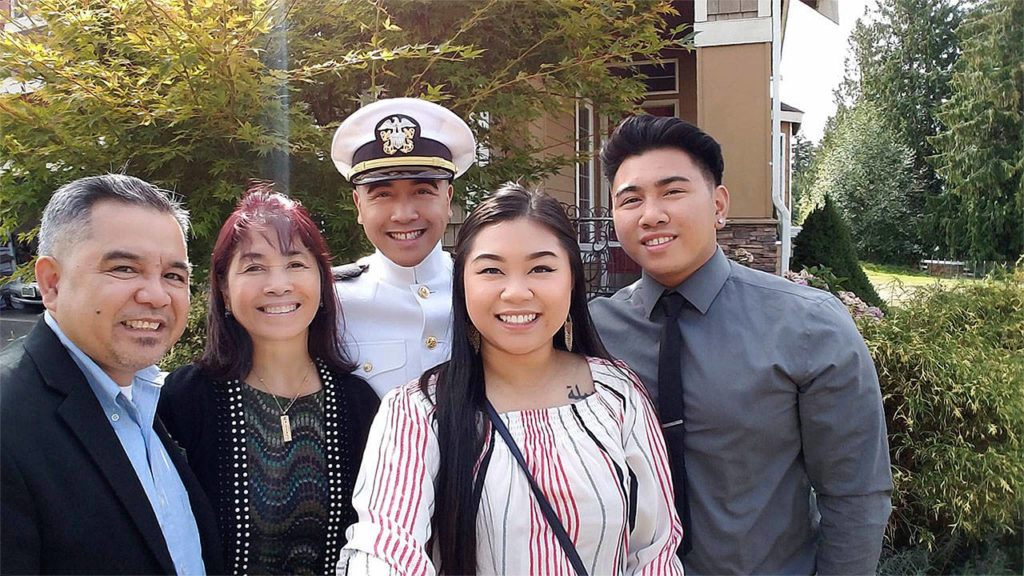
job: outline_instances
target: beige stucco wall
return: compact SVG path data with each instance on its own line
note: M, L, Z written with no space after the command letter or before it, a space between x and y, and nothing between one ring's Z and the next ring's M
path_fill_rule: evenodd
M761 220L772 218L770 156L771 158L769 74L771 61L771 47L769 43L705 47L697 50L697 90L698 124L721 144L725 161L724 183L729 190L731 200L730 219Z
M543 148L542 157L560 155L571 158L575 153L575 111L571 109L556 116L546 116L532 123L530 131ZM540 188L558 200L570 204L575 204L575 167L571 166L563 169L540 184Z

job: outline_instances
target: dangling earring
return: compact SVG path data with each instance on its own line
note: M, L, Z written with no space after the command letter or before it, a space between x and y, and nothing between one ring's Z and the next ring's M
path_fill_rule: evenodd
M573 349L573 325L571 317L567 317L564 326L564 338L566 350L571 352Z
M470 344L476 354L480 354L481 342L481 334L471 323L467 323L467 336Z
M224 314L225 318L230 318L232 315L231 309L226 307L225 310Z

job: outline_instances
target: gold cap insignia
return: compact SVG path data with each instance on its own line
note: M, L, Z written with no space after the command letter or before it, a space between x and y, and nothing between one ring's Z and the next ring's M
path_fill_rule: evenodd
M377 131L382 143L382 149L385 154L392 155L400 152L408 154L414 150L414 139L418 125L410 117L396 115L388 118L378 124Z

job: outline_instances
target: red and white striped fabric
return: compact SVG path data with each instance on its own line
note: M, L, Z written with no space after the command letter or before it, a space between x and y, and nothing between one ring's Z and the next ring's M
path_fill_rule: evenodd
M683 532L673 504L671 480L664 443L653 408L638 379L623 365L589 358L596 393L569 405L549 409L509 412L502 415L537 482L569 534L591 575L682 575L683 569L675 554ZM360 520L347 530L348 541L338 565L338 575L432 575L436 572L425 544L430 538L430 519L435 507L434 487L439 455L432 403L413 382L386 395L371 430L353 499ZM477 564L479 574L540 574L573 576L573 570L541 512L523 473L500 437L492 436L484 449L491 450L477 520Z

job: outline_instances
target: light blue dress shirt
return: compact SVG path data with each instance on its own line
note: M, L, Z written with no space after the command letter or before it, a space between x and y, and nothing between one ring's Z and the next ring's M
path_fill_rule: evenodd
M187 492L175 467L153 427L163 376L155 365L139 371L133 376L130 400L122 390L98 365L67 338L50 314L46 311L44 318L83 373L127 455L146 494L158 521L171 557L179 575L204 575L205 571L199 534Z

